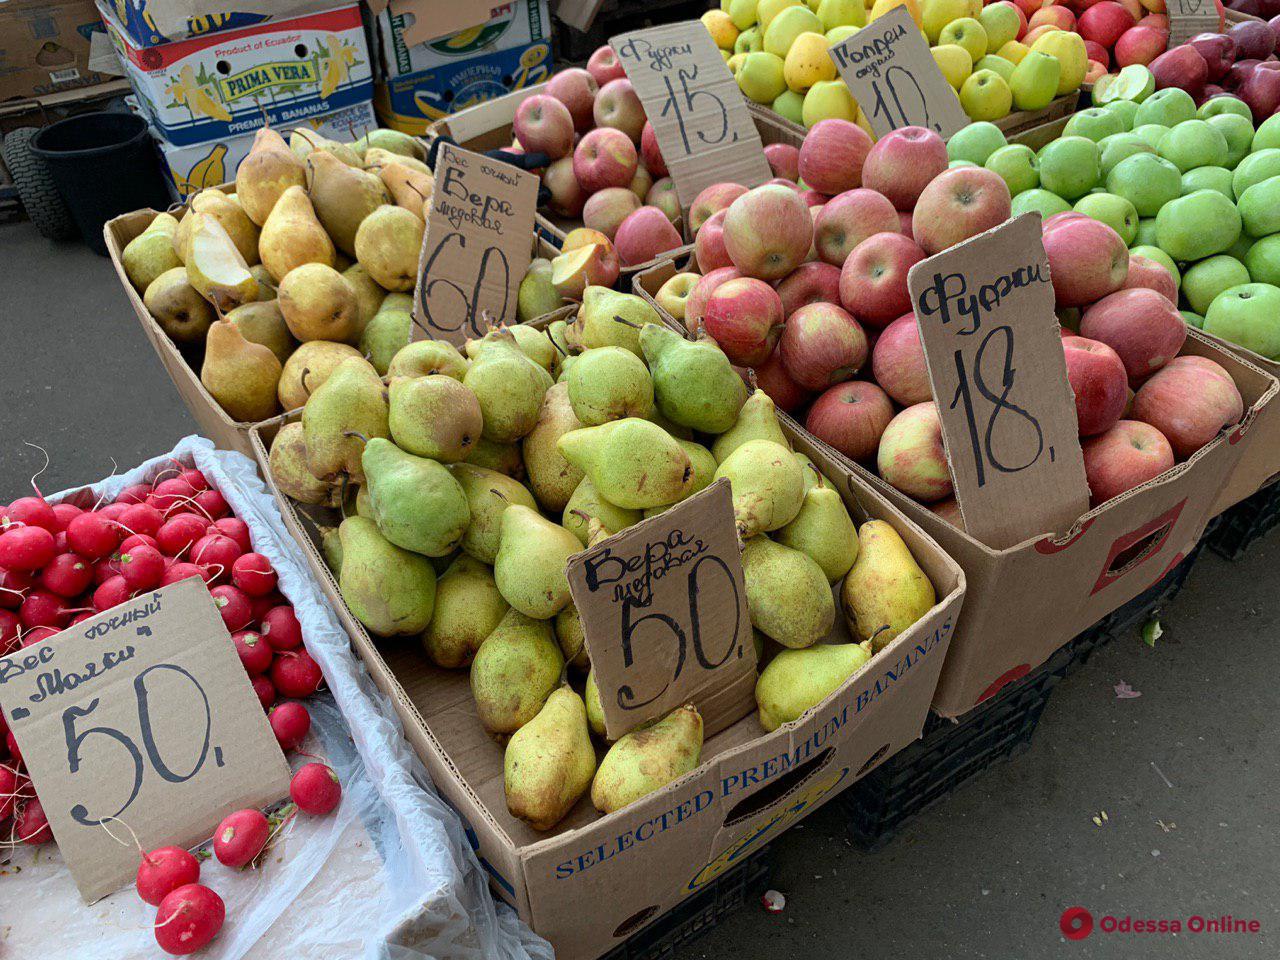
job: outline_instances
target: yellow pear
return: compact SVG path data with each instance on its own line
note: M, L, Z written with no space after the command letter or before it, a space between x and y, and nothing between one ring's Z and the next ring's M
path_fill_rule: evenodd
M295 267L308 263L320 263L331 267L335 266L335 251L333 243L318 219L309 197L302 187L292 185L282 193L262 228L259 243L261 260L278 284Z
M363 219L380 206L390 202L390 198L381 180L376 174L345 164L327 150L316 150L306 157L308 193L320 222L338 248L349 255L356 255L355 244L356 233Z
M408 158L401 158L397 161L385 163L375 168L384 185L395 201L396 205L413 213L421 219L426 220L434 185L434 179L429 171L423 172L409 166L404 162Z
M358 304L355 292L345 277L330 266L316 263L299 265L281 280L278 292L278 302L284 319L294 337L303 342L318 340L345 342L359 341Z
M504 752L504 789L508 811L538 830L550 830L570 811L591 785L596 769L596 757L589 730L585 706L581 698L569 687L563 686L551 693L537 715L513 734Z
M251 423L267 419L278 412L276 392L281 370L281 363L269 348L246 340L234 324L225 319L213 324L208 333L205 356L201 371L201 382L234 421Z
M870 640L877 653L930 610L936 602L935 590L929 578L916 562L909 549L895 529L886 521L872 520L863 524L859 531L858 555L841 588L841 602L850 631L860 640Z
M703 725L701 716L691 703L673 711L655 724L626 734L611 747L599 766L592 784L591 799L596 808L603 813L612 813L654 792L696 768L699 763L703 741Z
M197 213L190 216L193 223L186 241L186 273L191 286L219 309L224 310L255 300L258 292L258 286L243 257L219 220L210 214Z
M259 258L258 248L259 238L258 226L249 218L242 206L231 197L217 189L207 188L194 195L188 205L188 213L180 222L174 234L174 250L184 263L187 258L186 250L191 231L195 224L191 214L202 213L210 215L221 224L247 264L255 264Z
M248 302L226 313L226 319L234 323L246 340L269 347L283 365L298 346L291 334L280 310L278 300Z
M176 266L159 275L146 288L143 295L144 305L167 335L177 344L202 342L216 317L213 306L190 285L185 266Z
M300 344L285 361L278 388L278 398L283 409L287 411L302 407L313 392L321 386L344 359L362 357L357 349L347 344L320 340Z
M290 186L305 186L305 164L288 146L280 135L268 126L263 126L256 134L252 148L236 171L236 194L246 214L257 226L262 226L282 194Z
M425 227L423 219L415 213L402 207L386 205L373 210L359 225L354 242L357 258L376 282L382 287L393 292L411 292L415 286Z
M121 254L121 262L128 278L138 292L143 293L152 282L163 273L182 264L173 247L173 238L179 226L178 221L169 213L161 213L155 217L145 230L126 245Z

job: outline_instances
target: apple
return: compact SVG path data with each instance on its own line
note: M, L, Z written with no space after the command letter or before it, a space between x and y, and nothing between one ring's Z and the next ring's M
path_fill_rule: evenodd
M1135 26L1137 22L1134 16L1119 3L1103 0L1088 7L1081 15L1078 21L1078 31L1084 40L1098 43L1104 48L1111 48L1125 31Z
M958 502L956 498L952 497L927 505L927 508L938 517L949 524L961 530L965 530L965 526Z
M1149 68L1155 80L1157 89L1175 87L1185 91L1194 97L1200 94L1208 80L1208 67L1204 58L1195 48L1188 45L1182 45L1166 51L1150 63Z
M1139 224L1139 217L1132 203L1126 199L1110 193L1090 193L1080 199L1076 204L1074 209L1110 226L1118 232L1127 245L1135 241Z
M1092 84L1097 82L1108 73L1108 67L1106 63L1096 61L1090 58L1087 63L1086 71L1082 80L1082 84Z
M1086 40L1085 45L1088 58L1091 62L1096 62L1100 63L1105 67L1110 65L1110 54L1108 48L1092 40Z
M915 241L897 232L881 232L861 242L847 258L841 270L840 299L845 309L879 330L911 309L911 299L906 282L911 267L925 258L925 252Z
M643 106L630 81L624 77L612 80L602 85L595 99L593 112L596 128L613 128L623 131L634 144L638 144L647 119Z
M1223 428L1239 422L1244 410L1242 395L1228 372L1212 359L1199 356L1186 356L1173 359L1139 388L1133 403L1131 417L1151 425L1163 433L1178 459L1187 459L1217 436Z
M1106 176L1106 186L1107 192L1123 197L1132 203L1140 217L1147 218L1155 217L1163 206L1178 197L1181 192L1181 174L1176 165L1153 153L1137 152L1119 161Z
M688 297L701 277L697 273L681 272L671 277L662 285L654 296L655 303L672 318L681 323L685 320Z
M573 119L575 130L584 134L594 126L593 106L599 85L590 72L582 68L567 68L557 73L547 82L546 93L557 99L565 105Z
M1101 155L1098 145L1087 137L1075 135L1064 135L1045 145L1038 154L1041 187L1057 194L1067 200L1074 202L1096 187L1101 179Z
M811 208L823 206L829 198L828 195L816 190L811 189L797 190L802 200Z
M1148 65L1166 50L1168 36L1166 31L1150 26L1139 25L1128 30L1116 41L1113 52L1116 65L1121 68L1134 65Z
M841 270L837 267L823 261L809 261L800 265L777 284L776 289L783 303L784 315L788 317L801 307L811 303L824 302L835 304L840 302L839 289Z
M566 240L566 245L561 254L552 260L551 281L556 291L563 299L580 301L588 286L611 287L618 280L620 268L616 251L607 238L597 234L602 242L590 242L590 236L596 231L581 231L584 235L576 241L579 245L569 246L569 240L577 231L573 231Z
M542 176L543 182L550 193L551 197L548 205L552 211L567 218L575 219L580 217L588 195L581 187L574 172L574 159L569 155L555 161L548 166Z
M932 390L918 328L914 313L908 313L891 322L880 334L875 343L871 356L872 374L877 383L900 405L906 407L932 399Z
M862 185L883 194L897 210L912 210L924 189L934 178L947 169L949 161L946 144L936 132L918 126L907 126L892 131L879 139L867 153L862 168Z
M1184 274L1182 288L1187 303L1192 311L1203 316L1220 293L1250 282L1250 272L1242 262L1231 256L1224 254L1205 259L1190 266Z
M1183 173L1202 167L1221 167L1226 165L1229 153L1225 135L1205 120L1193 119L1180 123L1169 131L1160 142L1158 154L1173 163Z
M746 192L730 204L724 223L725 244L732 262L744 275L765 280L775 280L783 278L807 258L813 242L813 223L809 209L794 190L778 185L763 185Z
M1061 306L1082 306L1093 303L1120 289L1127 278L1128 250L1123 239L1111 227L1083 216L1043 231L1042 238L1050 266L1050 273L1057 303Z
M754 368L757 388L765 392L779 409L789 413L793 412L807 404L811 397L811 393L792 381L786 371L776 349L765 363Z
M1119 355L1132 382L1138 382L1157 371L1179 353L1187 337L1186 326L1173 303L1155 291L1145 288L1121 289L1104 297L1083 311L1080 324L1080 336L1107 344Z
M635 146L625 133L609 127L593 129L583 136L573 154L573 173L584 191L590 194L609 187L628 187L634 177L638 163L638 158Z
M598 48L593 52L588 60L586 68L595 80L600 88L615 79L625 78L626 73L611 46L606 44Z
M1071 10L1063 6L1053 5L1051 6L1042 6L1028 17L1028 31L1044 26L1049 26L1064 31L1073 31L1077 20Z
M689 227L691 233L696 234L703 224L717 211L728 208L736 199L746 193L748 188L738 183L717 183L704 188L695 198L690 208Z
M867 337L860 324L846 311L831 303L813 303L801 307L787 317L778 345L779 354L788 376L803 388L812 391L821 391L835 384L850 380L865 364L869 350Z
M654 181L652 176L643 163L639 163L635 174L628 187L642 204L652 186Z
M1256 21L1243 21L1232 25L1226 34L1235 43L1237 60L1250 59L1265 60L1275 52L1276 44L1276 36L1267 24Z
M1259 64L1237 88L1238 97L1249 106L1255 123L1260 124L1280 110L1280 70L1264 69L1265 64Z
M781 143L774 143L764 146L764 152L765 156L775 177L781 178L794 183L799 179L799 148L789 144Z
M951 496L953 492L951 477L943 443L938 412L934 401L926 401L907 408L896 415L884 429L877 453L877 465L880 476L893 487L923 503L933 502Z
M784 318L781 301L774 289L762 280L749 277L728 280L716 287L707 300L702 318L707 334L716 341L730 361L739 366L753 366L763 363L769 356L783 331Z
M697 232L695 247L695 257L699 271L704 274L718 268L733 265L726 248L724 240L724 222L727 210L719 210L708 219Z
M810 128L799 150L799 175L807 186L831 196L861 186L863 165L873 145L870 135L855 123L846 120L833 118L819 121Z
M601 232L611 240L614 240L622 223L627 217L641 206L641 201L630 189L622 187L609 187L592 194L586 201L582 213L582 219L584 226Z
M1211 83L1216 83L1224 77L1237 58L1236 42L1228 34L1212 33L1201 33L1191 38L1187 44L1195 49L1205 61L1207 69L1207 80Z
M644 205L654 206L662 210L673 223L682 215L681 209L674 182L670 177L664 177L654 182L644 198Z
M646 119L640 138L640 155L645 166L655 178L663 178L668 176L669 172L660 150L652 124Z
M1280 360L1280 287L1265 283L1254 282L1241 285L1225 291L1216 297L1205 315L1204 326L1205 331L1271 360Z
M667 252L682 246L683 239L663 211L655 207L641 206L628 215L618 227L614 241L622 266L634 266L648 262Z
M732 279L736 279L742 276L734 267L727 267L714 270L701 277L694 286L686 300L685 315L685 324L691 334L696 335L698 324L702 319L707 301L720 285Z
M815 400L806 418L805 427L812 434L851 460L859 462L869 462L876 456L886 429L894 418L893 406L887 395L877 385L864 381L848 381L831 387Z
M548 94L535 94L522 101L517 109L513 122L513 132L521 147L528 153L544 153L553 160L567 156L573 149L575 127L574 120L568 108L558 99Z
M1092 436L1109 430L1122 416L1128 403L1129 387L1125 366L1116 352L1104 343L1078 336L1069 336L1062 339L1069 384L1074 394L1079 432L1081 436Z
M912 235L927 255L932 255L1004 222L1011 214L1011 196L1005 181L995 172L979 167L958 167L943 171L924 188L913 211Z
M1253 59L1244 58L1236 60L1222 81L1222 85L1229 91L1237 91L1247 77L1250 76L1260 61Z
M898 212L887 198L876 191L863 187L843 192L826 202L814 223L814 244L818 256L827 263L838 267L842 266L855 247L868 237L882 232L901 232Z
M1241 216L1234 203L1215 190L1201 189L1173 200L1161 207L1156 219L1157 245L1177 261L1194 261L1225 251L1240 238L1242 227Z
M1121 289L1147 288L1155 291L1176 304L1178 297L1178 285L1169 271L1164 265L1148 257L1135 253L1130 248L1127 278Z
M1091 503L1096 506L1151 480L1173 467L1175 460L1170 443L1156 427L1134 420L1121 420L1106 432L1085 441L1082 447L1086 477L1091 495Z

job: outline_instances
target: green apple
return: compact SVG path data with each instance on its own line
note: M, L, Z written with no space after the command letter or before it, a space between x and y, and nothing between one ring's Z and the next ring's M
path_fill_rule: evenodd
M1234 113L1229 112L1218 114L1207 119L1208 124L1220 132L1226 140L1228 151L1226 167L1232 169L1249 153L1255 136L1251 120ZM1229 99L1224 96L1214 99Z
M1008 185L1011 196L1015 197L1040 185L1039 165L1037 157L1031 148L1023 144L1010 144L995 151L986 159L985 166L999 175Z
M987 69L997 73L1008 82L1012 77L1015 66L1012 62L1002 57L992 54L988 54L979 59L973 66L975 71Z
M807 32L825 33L825 29L819 17L806 6L791 6L782 10L773 17L763 34L763 49L767 52L784 59L799 34Z
M1182 175L1181 194L1185 195L1203 189L1209 189L1217 191L1230 200L1234 200L1234 195L1232 189L1232 174L1230 170L1216 166L1204 166L1187 171Z
M1268 283L1253 282L1226 290L1213 302L1205 316L1204 330L1272 360L1280 360L1280 288Z
M921 28L929 41L930 46L938 45L941 31L951 22L971 15L969 0L924 0L919 4Z
M1123 68L1116 74L1105 75L1096 82L1092 94L1093 103L1102 106L1116 100L1127 100L1137 103L1144 102L1155 90L1155 77L1145 65L1133 64Z
M1040 110L1055 98L1062 67L1056 58L1042 52L1033 50L1027 53L1016 66L1009 81L1015 107L1019 110Z
M1178 310L1187 325L1199 329L1203 329L1204 319L1202 315L1189 310Z
M1079 136L1064 136L1047 144L1039 151L1040 177L1042 186L1069 201L1074 201L1088 192L1102 180L1099 146L1090 139Z
M1166 268L1174 280L1176 288L1181 286L1181 275L1174 260L1164 251L1156 246L1139 244L1130 247L1130 256L1143 256L1160 264Z
M1205 166L1225 166L1228 156L1228 147L1224 135L1204 120L1192 119L1176 124L1162 139L1158 147L1159 155L1169 160L1183 172Z
M1244 264L1232 257L1224 254L1210 257L1189 267L1183 276L1181 289L1192 310L1203 315L1218 295L1227 289L1250 282L1250 273Z
M1247 260L1248 254L1255 242L1254 238L1248 236L1242 229L1240 237L1224 252L1247 265Z
M1280 285L1280 235L1273 235L1254 242L1246 254L1244 264L1248 271L1251 279L1256 282Z
M1050 191L1038 188L1034 188L1020 193L1012 198L1011 207L1011 216L1015 217L1025 213L1034 211L1040 213L1043 220L1055 214L1070 211L1072 207L1067 201Z
M980 21L972 17L962 17L948 23L939 33L938 45L954 44L966 50L970 57L975 62L988 52L988 38L985 30Z
M1163 206L1180 195L1181 175L1177 167L1169 161L1153 154L1137 153L1120 161L1106 178L1107 191L1124 197L1132 202L1141 217L1155 217Z
M774 112L797 124L803 124L803 115L804 95L788 88L773 101L771 108Z
M1168 87L1156 91L1140 103L1134 118L1135 126L1156 123L1171 128L1181 122L1195 118L1196 114L1195 102L1189 93L1177 87Z
M731 0L727 11L735 27L740 30L745 30L757 23L758 17L757 10L758 0Z
M1237 205L1241 214L1244 230L1251 236L1257 238L1280 232L1280 175L1255 184L1247 188L1239 199Z
M1127 245L1133 242L1138 231L1139 218L1133 204L1126 199L1106 192L1094 192L1083 197L1074 205L1074 210L1108 225L1120 235Z
M987 33L987 53L995 53L1006 43L1017 39L1021 28L1021 20L1016 9L1008 5L998 5L984 6L979 15L979 20Z
M1280 148L1265 148L1250 154L1242 159L1235 169L1233 179L1233 190L1238 200L1249 187L1280 174Z
M981 121L988 121L1002 118L1008 115L1012 106L1012 93L1006 80L997 72L990 70L976 70L965 80L958 94L961 107L972 120Z
M1155 148L1134 133L1122 132L1105 137L1099 142L1101 169L1104 177L1110 174L1111 170L1122 160L1137 153L1156 153ZM1127 103L1130 101L1113 101L1113 103Z
M754 52L759 52L763 50L763 37L758 27L754 26L741 32L734 43L734 54L744 54Z
M1255 152L1270 148L1280 148L1280 112L1269 117L1258 127L1251 144L1251 150Z
M1155 217L1149 217L1145 218L1140 218L1137 234L1134 241L1134 246L1149 246L1154 247L1156 243L1156 221Z
M865 5L859 0L821 0L817 7L816 13L823 24L824 30L830 31L839 27L861 27L865 25L867 11Z
M858 107L844 81L839 79L816 82L805 95L802 113L802 123L807 129L823 119L839 118L853 122L857 119Z
M1078 112L1069 118L1062 132L1062 136L1078 135L1097 142L1108 136L1121 133L1125 129L1122 118L1115 112L1099 107L1093 107Z
M1138 108L1138 104L1130 100L1116 99L1108 103L1102 108L1118 115L1121 119L1124 131L1131 131Z
M1215 116L1226 115L1236 115L1250 121L1252 127L1252 115L1249 107L1241 100L1233 96L1221 95L1212 98L1201 104L1196 114L1199 119L1207 120Z
M783 60L774 54L766 52L752 52L745 55L736 74L737 83L743 94L749 99L761 104L772 104L787 88L783 72Z
M1157 216L1157 244L1177 261L1195 261L1223 252L1233 244L1241 233L1241 217L1234 204L1214 190L1201 190L1170 201L1161 207Z
M992 154L1006 146L1007 140L1002 130L993 123L982 121L971 123L954 134L947 142L946 147L948 155L951 159L966 159L978 165L983 165Z
M948 161L948 168L967 167L974 167L979 166L972 161L967 159L957 158L959 159L952 159Z
M1168 133L1170 128L1159 124L1142 124L1134 127L1131 132L1142 139L1150 145L1153 151L1157 151L1164 136Z

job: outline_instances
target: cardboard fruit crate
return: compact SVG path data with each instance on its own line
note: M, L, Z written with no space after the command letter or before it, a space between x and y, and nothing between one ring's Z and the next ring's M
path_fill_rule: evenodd
M1280 482L1272 481L1257 492L1229 508L1215 519L1206 535L1206 540L1212 552L1229 560L1239 560L1255 542L1267 534L1280 523Z

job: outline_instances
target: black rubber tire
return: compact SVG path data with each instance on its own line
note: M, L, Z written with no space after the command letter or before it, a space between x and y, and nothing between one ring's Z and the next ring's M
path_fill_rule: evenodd
M53 240L68 240L79 237L79 231L65 203L61 197L43 161L30 151L30 141L40 130L35 127L23 127L15 130L4 137L2 152L4 163L13 179L26 213L43 237Z

